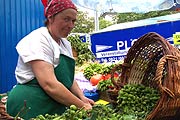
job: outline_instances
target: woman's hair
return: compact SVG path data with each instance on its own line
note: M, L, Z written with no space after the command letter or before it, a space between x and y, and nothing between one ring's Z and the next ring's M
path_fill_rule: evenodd
M45 27L46 26L48 25L48 21L47 18L45 18L44 23Z

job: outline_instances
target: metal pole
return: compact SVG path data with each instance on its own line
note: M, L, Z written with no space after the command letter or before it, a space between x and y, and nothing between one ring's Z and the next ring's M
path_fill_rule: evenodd
M98 31L99 29L99 24L98 11L96 7L95 14L95 31Z

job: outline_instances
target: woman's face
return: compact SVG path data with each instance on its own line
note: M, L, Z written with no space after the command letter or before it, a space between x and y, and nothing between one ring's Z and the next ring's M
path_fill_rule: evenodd
M75 22L77 18L77 11L73 9L69 8L71 9L62 10L64 11L60 12L53 17L48 18L49 21L48 28L51 35L55 40L58 40L60 38L64 38L68 36L68 35L74 27L75 26Z

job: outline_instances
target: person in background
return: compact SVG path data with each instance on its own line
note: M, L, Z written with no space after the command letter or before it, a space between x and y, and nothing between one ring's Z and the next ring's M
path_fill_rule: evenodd
M52 114L62 114L70 105L74 105L79 108L83 108L87 110L92 109L94 101L85 97L82 91L79 87L77 83L74 79L75 65L75 61L72 54L71 43L65 39L71 31L75 25L75 22L77 18L77 9L71 0L50 0L52 1L41 0L45 8L44 13L46 18L45 27L41 27L33 31L22 39L17 45L16 48L19 55L15 73L17 81L17 85L11 90L8 96L7 105L7 113L12 116L16 116L17 115L22 118L27 119L34 118L39 115Z

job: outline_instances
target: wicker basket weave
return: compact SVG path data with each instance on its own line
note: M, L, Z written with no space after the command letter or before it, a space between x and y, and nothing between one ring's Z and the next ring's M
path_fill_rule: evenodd
M168 41L158 34L153 32L150 32L140 37L133 45L129 50L127 54L123 64L120 64L116 66L112 69L112 81L115 86L115 91L117 96L118 95L117 91L118 91L126 84L143 84L143 85L157 89L160 91L161 96L154 108L151 112L147 117L147 120L171 120L169 119L175 120L175 117L179 117L180 120L180 51L169 43ZM114 81L113 77L114 71L115 73L118 69L122 69L121 75L117 81ZM114 94L112 90L111 92Z

